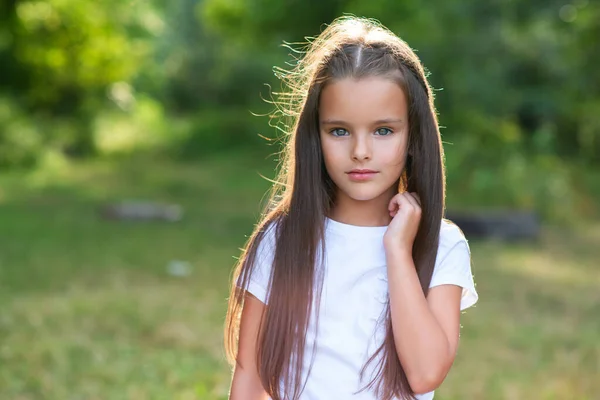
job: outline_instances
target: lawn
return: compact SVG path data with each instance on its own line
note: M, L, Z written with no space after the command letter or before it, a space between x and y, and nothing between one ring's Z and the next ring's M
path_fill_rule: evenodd
M237 256L260 212L259 204L270 185L260 174L272 177L273 158L264 153L248 152L217 155L200 162L182 163L132 158L124 162L90 162L28 173L11 171L0 175L0 399L116 399L226 399L231 372L223 359L221 340L229 277ZM600 378L600 221L580 225L577 229L546 226L538 243L513 245L471 241L474 271L481 302L464 314L461 344L455 365L435 399L599 399ZM123 222L101 219L97 209L105 203L124 199L137 199L180 203L184 208L184 218L178 222ZM168 266L174 259L190 263L190 273L181 277L169 273Z

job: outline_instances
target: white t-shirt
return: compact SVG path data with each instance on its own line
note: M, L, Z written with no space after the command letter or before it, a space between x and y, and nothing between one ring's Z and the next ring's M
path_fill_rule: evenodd
M328 400L333 399L376 400L376 395L368 390L357 392L368 384L377 361L372 362L364 380L360 381L359 371L385 338L385 331L383 314L388 293L387 270L383 239L388 226L374 227L364 227L345 224L326 218L324 278L319 311L318 332L316 328L314 312L309 324L305 347L303 378L306 376L312 356L313 344L317 345L311 371L301 396L301 400ZM475 304L478 299L471 270L470 253L467 241L456 225L442 219L438 252L430 287L446 284L458 285L463 288L460 307L462 311ZM257 263L247 290L264 303L268 304L268 285L275 241L274 230L272 225L268 230L258 248ZM433 398L433 392L416 396L420 400L429 400Z

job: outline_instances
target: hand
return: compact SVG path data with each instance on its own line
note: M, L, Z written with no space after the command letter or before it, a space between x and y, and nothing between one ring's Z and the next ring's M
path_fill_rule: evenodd
M393 218L387 229L383 239L386 252L397 251L404 252L412 256L412 247L419 227L421 216L420 197L415 193L404 192L396 195L391 199L388 208L390 214Z

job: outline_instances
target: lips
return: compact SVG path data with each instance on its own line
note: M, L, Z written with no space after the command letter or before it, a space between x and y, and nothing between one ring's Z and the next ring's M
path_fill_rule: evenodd
M377 171L369 170L360 170L356 169L349 172L348 173L349 178L354 181L367 181L371 179L378 173Z
M350 173L369 173L375 173L378 172L373 170L367 169L354 169L349 172Z

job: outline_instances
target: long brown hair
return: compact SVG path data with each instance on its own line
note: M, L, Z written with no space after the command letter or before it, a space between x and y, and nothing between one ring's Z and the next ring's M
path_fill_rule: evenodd
M358 17L341 17L332 22L318 37L309 41L295 67L290 71L276 69L277 76L286 83L288 90L276 94L278 111L272 115L284 121L285 144L277 178L261 218L244 249L234 272L225 329L225 346L229 363L235 365L240 318L246 289L254 269L258 247L268 229L274 229L275 244L269 287L269 300L263 316L257 344L258 371L264 388L274 400L298 399L305 383L302 378L306 334L311 311L318 308L322 278L319 274L319 244L323 256L324 221L335 201L335 186L325 169L320 141L318 113L319 97L323 87L334 80L372 76L388 78L398 83L406 94L409 107L409 135L407 163L408 191L419 193L422 209L422 218L413 248L413 257L423 292L427 294L437 254L440 227L444 209L445 187L443 152L433 100L433 93L419 59L406 43L376 21ZM410 398L414 395L396 353L388 302L386 317L386 338L367 364L379 360L375 377L364 387L374 389L380 399Z

